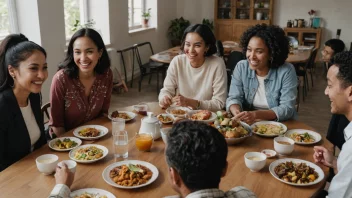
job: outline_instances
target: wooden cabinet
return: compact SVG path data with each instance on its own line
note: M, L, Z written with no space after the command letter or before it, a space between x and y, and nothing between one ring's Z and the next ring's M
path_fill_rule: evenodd
M322 30L321 28L315 28L317 29L311 28L284 28L284 30L287 36L291 36L295 38L298 41L299 45L309 46L313 46L318 49L320 48L320 46Z
M263 23L270 24L272 23L273 0L215 0L215 14L214 18L215 26L215 33L217 40L226 41L234 41L239 42L241 36L245 30L254 25Z

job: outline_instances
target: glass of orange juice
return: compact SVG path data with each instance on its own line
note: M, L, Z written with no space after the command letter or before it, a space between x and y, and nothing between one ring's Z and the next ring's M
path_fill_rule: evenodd
M153 143L153 136L151 134L143 133L141 134L137 134L136 137L135 143L138 150L141 151L150 151L151 147Z

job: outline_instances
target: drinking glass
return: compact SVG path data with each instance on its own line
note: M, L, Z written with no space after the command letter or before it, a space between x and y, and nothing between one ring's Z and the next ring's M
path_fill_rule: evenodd
M125 119L119 118L113 118L111 119L112 121L112 130L113 134L114 132L121 131L125 129Z
M113 132L113 141L114 155L115 159L121 158L125 159L128 158L128 134L126 130L121 130Z
M136 137L135 143L138 150L141 151L150 151L151 147L153 143L153 138L152 134L147 133L143 133L141 134L137 134Z
M134 105L134 110L138 113L142 115L147 115L148 107L147 103L143 102L139 103L138 105Z

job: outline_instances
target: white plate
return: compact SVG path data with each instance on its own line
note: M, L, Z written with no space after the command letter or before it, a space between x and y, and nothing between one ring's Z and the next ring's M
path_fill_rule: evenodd
M288 130L285 134L285 136L290 138L290 135L294 133L301 134L303 134L307 132L309 135L313 137L315 141L313 142L297 142L293 139L295 142L295 144L307 145L314 144L320 141L321 139L321 135L318 133L310 130L302 129L290 129L292 130Z
M287 126L281 123L273 121L259 121L261 122L257 122L251 125L252 132L255 134L260 135L258 136L270 137L274 137L284 134L287 130ZM282 132L281 130L280 134L261 134L253 131L254 126L258 125L262 125L263 124L270 124L277 125L282 127Z
M209 119L205 120L195 120L193 121L198 121L207 123L214 122L217 118L217 114L216 114L213 112L211 112L211 115ZM192 110L188 112L188 113L189 118L190 120L192 115L201 111L203 110Z
M190 109L186 107L174 106L172 107L170 107L166 109L166 113L170 114L176 117L185 117L190 110ZM177 109L183 110L187 113L181 115L179 114L172 114L171 111L174 110L179 110Z
M105 195L106 196L108 197L106 198L116 198L113 194L105 190L96 188L84 188L86 189L81 189L71 192L70 197L74 198L74 196L78 196L83 194L86 193L95 194L101 196Z
M82 142L79 138L73 137L60 137L60 138L56 138L50 141L49 143L49 147L54 150L57 151L68 151L73 149L81 145L82 143ZM56 148L54 146L57 140L58 141L60 139L62 142L64 139L68 139L67 138L71 140L72 141L76 142L78 144L74 147L66 149L62 149Z
M127 122L135 118L136 116L136 114L132 112L128 111L117 111L120 113L125 113L131 118L129 119L125 119L124 118L125 122ZM111 115L112 113L113 112L109 113L108 118L111 120L112 119Z
M77 128L73 131L73 135L81 139L88 140L93 140L98 139L104 136L108 133L108 129L106 127L99 125L84 125L86 126L82 126ZM94 128L100 131L100 135L99 135L95 137L87 137L81 136L79 135L79 131L80 131L86 128Z
M308 186L313 185L318 183L324 179L324 173L322 169L320 167L313 163L308 161L297 159L290 158L286 158L284 159L280 159L275 161L270 164L269 169L269 170L273 177L284 183L295 186ZM288 182L285 181L279 178L277 174L276 176L275 170L274 172L275 167L282 163L287 162L287 161L291 161L294 163L305 163L312 168L314 168L316 172L317 172L319 177L313 182L312 182L305 184L299 184Z
M171 114L160 114L158 115L157 116L157 117L159 120L159 116L164 116L168 117L172 119L171 121L165 122L158 120L164 124L166 124L173 123L174 119L175 119L173 115Z
M85 145L84 145L77 147L69 152L69 155L70 159L71 159L77 162L82 163L92 163L100 160L106 157L109 151L108 150L105 146L100 145L96 144L87 144ZM103 156L101 158L93 160L78 160L74 158L74 154L77 153L75 152L82 148L91 147L89 146L94 146L102 150L103 150Z
M124 161L116 162L106 167L103 172L102 175L105 182L112 186L119 188L128 189L133 189L142 187L150 184L156 180L159 174L159 172L157 168L153 165L149 163L144 161L134 160L126 160ZM111 179L109 175L111 170L118 166L124 165L128 165L129 164L135 164L133 165L139 164L144 166L148 168L152 171L153 175L147 183L139 185L140 186L122 186L117 184Z

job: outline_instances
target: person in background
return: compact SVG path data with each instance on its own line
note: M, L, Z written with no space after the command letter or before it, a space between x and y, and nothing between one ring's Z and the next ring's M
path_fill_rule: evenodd
M339 39L331 39L327 41L326 40L324 47L325 48L321 51L322 57L322 59L326 66L327 71L330 65L331 67L331 60L335 54L336 54L345 50L345 45L343 41Z
M166 159L169 169L169 180L173 189L182 197L190 198L203 197L215 197L252 198L256 197L254 193L244 187L240 186L233 188L226 192L219 189L219 185L221 177L225 176L227 170L228 164L227 160L228 148L227 144L223 135L214 128L204 123L193 121L184 121L176 124L171 130L168 135L168 143L165 152Z
M217 51L215 44L216 40L214 35L210 28L206 25L200 24L190 26L184 31L181 48L184 54L176 56L171 62L167 71L167 75L164 81L164 86L161 90L159 96L159 103L161 107L166 108L173 104L190 107L194 109L204 109L212 111L216 111L224 108L227 94L227 79L226 68L223 59L214 55Z
M327 95L331 102L331 113L336 114L341 114L347 117L350 122L352 119L352 52L340 52L333 57L332 62L332 66L328 69L327 78L328 84L325 90L325 95ZM352 177L350 176L352 172L352 130L351 121L344 130L344 137L346 142L343 145L338 158L334 157L333 153L327 149L321 146L315 146L314 151L313 158L316 163L320 163L334 169L335 175L332 179L330 186L328 188L328 197L332 198L339 197L352 197Z
M46 57L46 52L42 47L35 43L30 41L22 34L10 34L1 42L0 49L0 139L0 172L2 171L34 150L39 148L46 143L46 137L44 132L43 115L41 111L41 96L40 94L42 86L48 75Z
M234 118L245 122L249 124L253 123L256 119L267 120L273 120L282 121L295 118L296 114L295 106L297 94L297 89L298 81L295 69L292 64L284 62L288 58L289 48L289 42L283 30L279 26L259 24L248 29L241 37L241 45L243 49L243 54L246 54L247 60L239 61L233 72L229 94L226 103L226 109L232 113Z
M113 84L113 79L112 72L110 68L110 60L108 56L104 42L98 32L89 28L84 28L77 31L72 37L69 43L65 60L59 66L59 71L53 76L50 94L51 112L51 118L49 124L51 132L59 136L65 132L93 119L108 113Z

